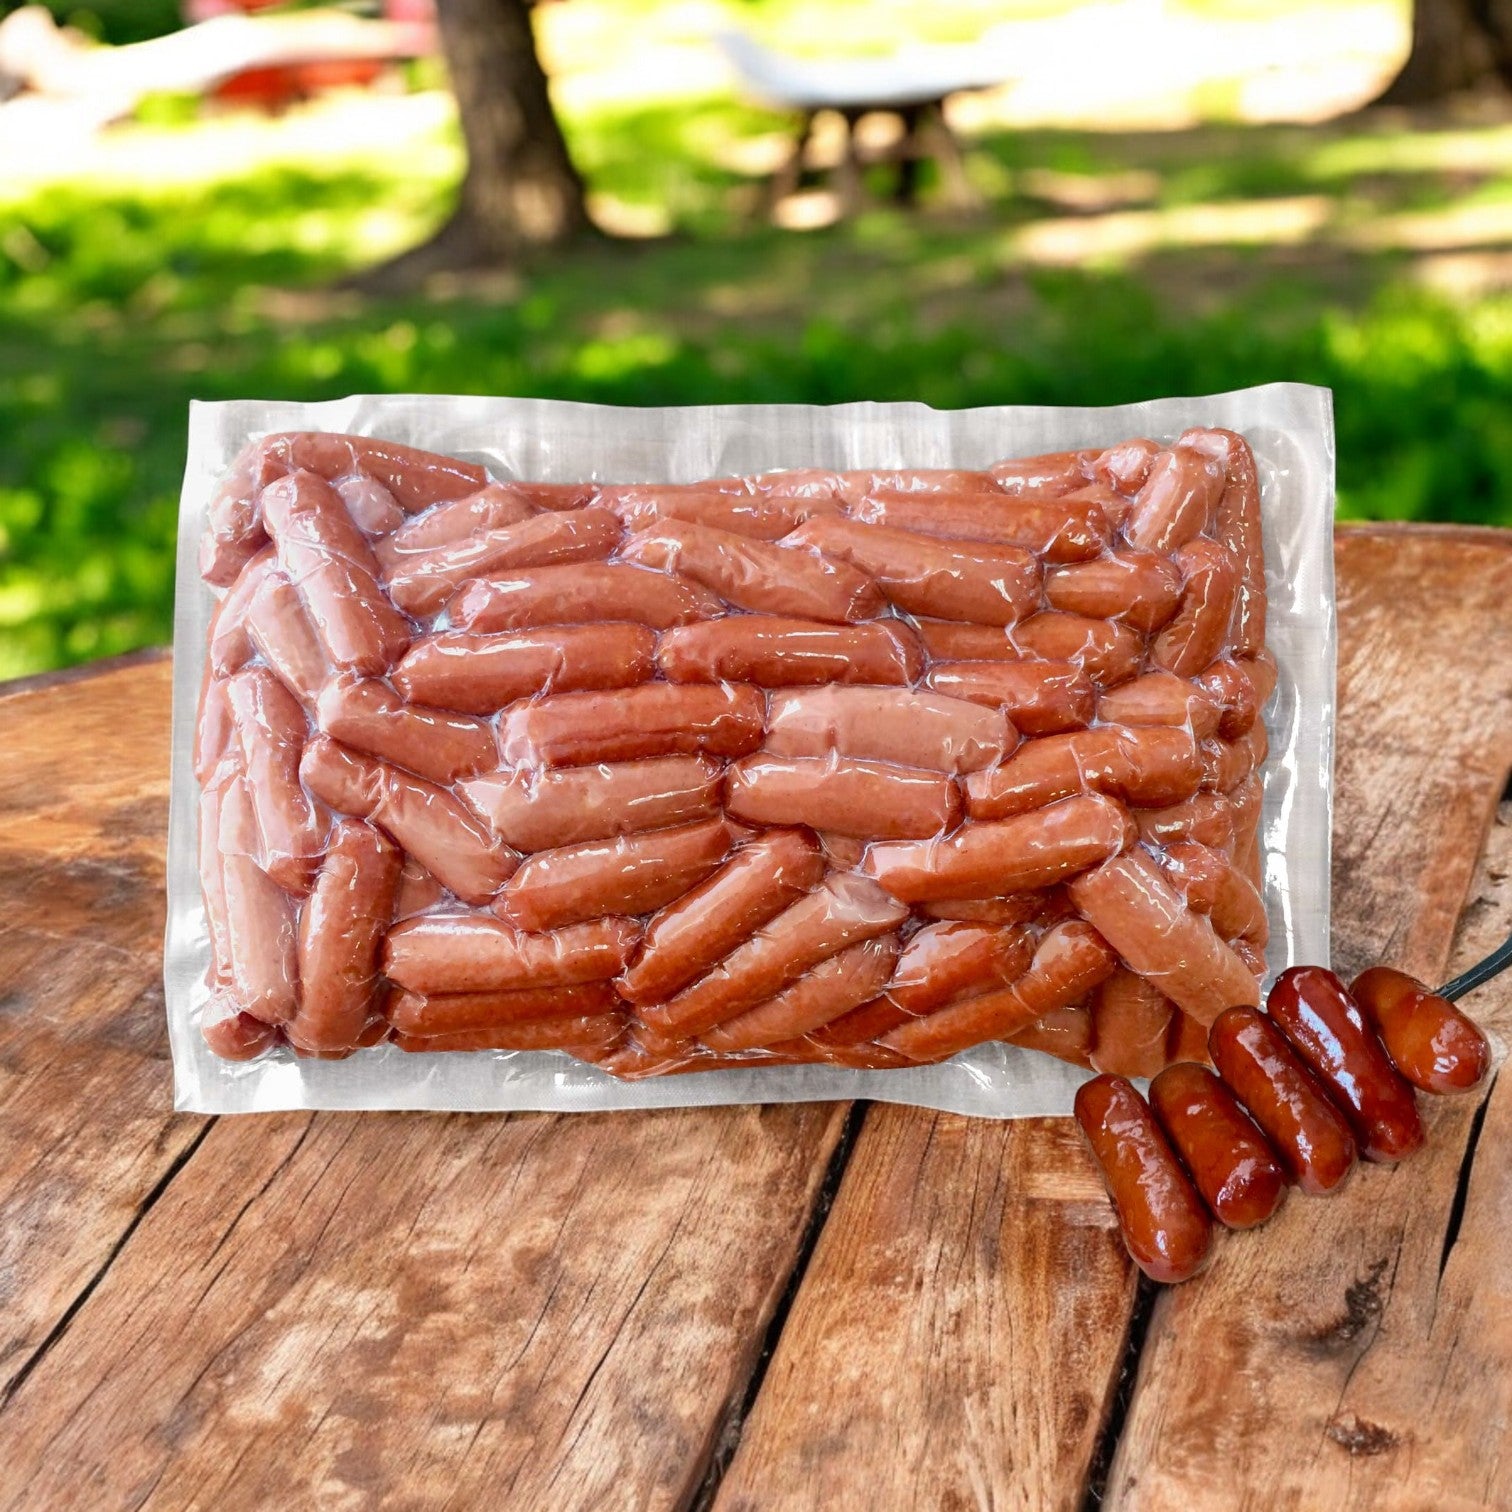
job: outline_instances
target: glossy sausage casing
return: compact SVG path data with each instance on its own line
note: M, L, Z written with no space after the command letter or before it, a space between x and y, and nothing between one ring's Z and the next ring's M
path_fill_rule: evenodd
M1295 967L1283 972L1270 992L1266 1011L1350 1119L1364 1158L1391 1163L1411 1154L1423 1143L1424 1133L1411 1088L1395 1069L1339 978L1322 967Z
M1395 1068L1412 1085L1426 1092L1439 1094L1471 1090L1482 1082L1490 1066L1490 1047L1478 1027L1453 1004L1402 971L1377 966L1359 975L1349 990L1367 1022L1374 1028Z
M1202 1065L1172 1064L1152 1079L1149 1096L1151 1107L1212 1213L1229 1229L1253 1228L1273 1215L1286 1197L1286 1175L1279 1158L1225 1084Z
M1153 1280L1164 1283L1182 1282L1196 1274L1207 1257L1211 1242L1211 1222L1199 1196L1146 1103L1128 1080L1103 1074L1083 1084L1075 1098L1075 1117L1115 1206L1124 1241L1135 1262Z

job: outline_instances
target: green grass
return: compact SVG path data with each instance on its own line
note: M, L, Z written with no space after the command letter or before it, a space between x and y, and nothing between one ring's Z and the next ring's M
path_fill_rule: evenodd
M1347 516L1512 522L1512 296L1499 291L1452 298L1425 288L1415 254L1353 251L1348 235L1389 215L1497 203L1512 194L1512 134L1492 128L1415 134L1359 123L1322 129L1226 127L1165 137L1034 133L977 143L969 165L987 203L968 217L874 209L841 227L803 234L773 230L748 215L755 184L733 166L737 148L781 126L779 119L713 99L684 106L605 111L573 123L573 147L596 192L624 205L660 207L676 232L666 241L594 245L450 298L371 301L331 289L334 278L435 225L451 199L456 152L433 141L326 173L273 166L187 188L81 186L38 190L0 204L0 676L64 665L169 638L173 536L188 400L252 395L315 399L368 390L487 392L644 404L779 400L919 399L941 407L1009 403L1107 403L1289 379L1329 384L1337 394L1341 512ZM1072 268L1035 265L1022 239L1051 219L1073 231L1101 224L1086 204L1105 191L1120 216L1183 216L1200 206L1327 198L1326 234L1310 243L1184 246L1161 235L1147 251L1091 251Z

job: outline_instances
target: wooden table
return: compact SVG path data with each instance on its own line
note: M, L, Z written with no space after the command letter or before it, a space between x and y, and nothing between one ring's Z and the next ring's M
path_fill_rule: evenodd
M1336 1200L1293 1199L1266 1231L1228 1240L1201 1281L1162 1293L1137 1283L1068 1120L991 1123L886 1106L805 1106L566 1116L287 1115L216 1119L172 1114L160 971L169 668L161 657L13 693L0 707L0 1506L39 1508L823 1508L1467 1508L1512 1506L1512 1089L1431 1104L1429 1148L1400 1169L1365 1169ZM1339 538L1341 653L1334 952L1341 971L1383 958L1431 979L1477 956L1512 927L1512 804L1497 812L1512 759L1512 533L1387 527ZM1512 990L1498 983L1471 1001L1492 1026L1512 1023Z

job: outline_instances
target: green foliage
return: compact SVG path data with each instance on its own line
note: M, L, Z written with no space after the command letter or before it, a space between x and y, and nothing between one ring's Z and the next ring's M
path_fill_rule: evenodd
M1159 138L1049 134L993 139L973 151L973 175L993 187L990 204L968 219L874 209L839 228L803 234L774 231L750 215L754 189L734 150L781 126L780 118L713 101L577 120L572 145L600 198L660 208L677 234L663 241L605 243L549 259L522 277L439 299L364 300L331 287L333 279L436 225L454 191L433 147L326 174L271 166L190 189L53 187L0 206L0 677L65 664L169 638L175 520L188 400L260 395L307 399L386 390L542 395L620 404L918 399L942 407L1008 403L1108 403L1293 378L1332 386L1337 402L1341 514L1512 522L1512 295L1453 298L1428 292L1403 254L1265 245L1157 245L1059 268L1033 264L1018 238L1051 220L1074 229L1097 219L1056 199L1111 184L1138 213L1181 215L1191 206L1328 196L1343 226L1465 194L1495 199L1508 185L1495 171L1456 189L1435 167L1426 137L1231 128ZM1358 173L1380 178L1367 195Z
M181 0L40 0L60 23L73 26L91 37L118 45L143 41L177 30L182 24ZM37 3L37 0L0 0L0 17L26 3Z

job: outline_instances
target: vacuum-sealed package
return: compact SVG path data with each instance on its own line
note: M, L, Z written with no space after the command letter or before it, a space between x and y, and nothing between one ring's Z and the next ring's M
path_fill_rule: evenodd
M1146 1077L1175 1060L1206 1059L1207 1026L1228 1006L1258 1004L1268 970L1326 955L1333 663L1331 419L1325 391L1274 387L1103 410L988 409L944 414L914 405L626 410L539 401L404 397L194 406L181 520L167 983L178 1106L208 1112L298 1107L576 1109L867 1096L999 1117L1063 1111L1089 1069Z

